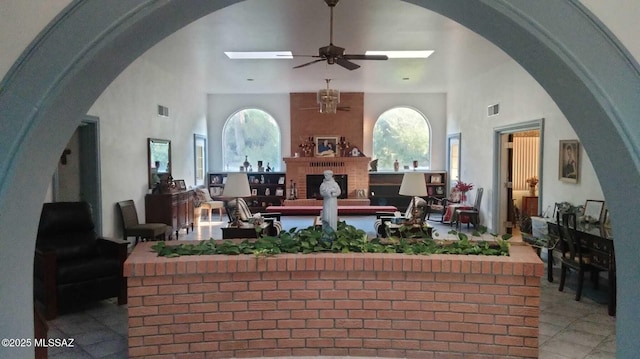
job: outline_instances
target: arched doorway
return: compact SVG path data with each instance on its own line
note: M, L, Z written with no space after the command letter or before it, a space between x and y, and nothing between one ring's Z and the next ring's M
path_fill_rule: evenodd
M200 17L239 1L225 1L123 2L73 2L25 53L6 76L0 94L0 107L3 118L0 134L0 256L0 285L4 305L0 312L0 321L7 324L0 331L3 337L32 338L31 305L32 272L34 241L40 205L49 177L59 154L82 116L109 83L128 65L144 51L179 28ZM640 104L640 78L637 64L578 2L559 2L504 1L461 3L448 0L410 0L410 2L452 18L495 43L518 62L542 85L558 105L580 137L600 178L615 173L601 184L614 217L619 282L618 353L619 357L632 357L640 348L635 336L640 325L632 319L640 317L640 309L633 303L640 293L639 287L623 284L637 282L640 229L626 213L634 213L636 205L626 198L640 198L640 139L633 134L640 133L636 119ZM9 357L32 357L31 351L3 348Z

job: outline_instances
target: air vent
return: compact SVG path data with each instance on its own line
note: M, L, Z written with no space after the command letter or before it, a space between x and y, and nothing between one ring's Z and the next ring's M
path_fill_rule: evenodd
M169 111L168 107L162 106L163 105L158 105L158 116L165 117L169 117Z
M488 116L492 116L500 114L499 113L499 104L496 104L488 106Z

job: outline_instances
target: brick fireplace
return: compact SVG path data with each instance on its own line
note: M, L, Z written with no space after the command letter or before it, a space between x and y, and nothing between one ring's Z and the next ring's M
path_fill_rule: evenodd
M369 167L370 157L288 157L283 159L286 164L286 178L295 182L298 188L298 198L304 199L307 198L306 180L308 174L321 174L326 170L332 170L335 175L347 175L348 179L347 198L352 199L358 198L356 193L358 189L364 189L364 194L368 193L369 181L368 171Z

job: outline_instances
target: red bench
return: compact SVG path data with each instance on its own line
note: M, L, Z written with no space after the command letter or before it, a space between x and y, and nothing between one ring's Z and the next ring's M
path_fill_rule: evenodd
M374 215L379 212L394 212L398 210L395 206L338 206L338 215ZM270 206L266 208L266 212L271 213L280 213L283 215L319 215L322 208L322 206Z

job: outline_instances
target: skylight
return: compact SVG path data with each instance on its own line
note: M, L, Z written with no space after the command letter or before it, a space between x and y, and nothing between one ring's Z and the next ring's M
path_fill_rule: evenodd
M292 59L293 57L291 51L266 51L262 52L223 52L231 59Z
M427 58L435 51L431 50L419 50L417 51L366 51L364 55L387 55L389 59L394 58Z

